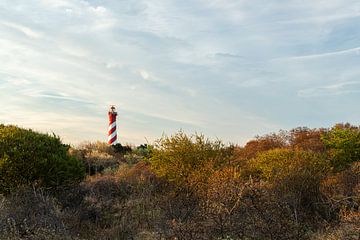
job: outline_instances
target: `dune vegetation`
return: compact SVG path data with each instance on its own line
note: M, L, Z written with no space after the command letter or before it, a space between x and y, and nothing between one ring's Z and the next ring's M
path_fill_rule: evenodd
M0 125L0 239L154 239L176 239L181 240L204 239L228 240L233 239L246 240L269 239L329 239L333 240L360 239L360 127L347 124L338 124L331 128L311 129L302 127L256 137L242 146L227 144L219 140L211 140L200 134L186 134L180 131L170 136L164 136L153 143L136 146L109 145L101 142L88 142L75 147L62 144L59 137L13 126Z

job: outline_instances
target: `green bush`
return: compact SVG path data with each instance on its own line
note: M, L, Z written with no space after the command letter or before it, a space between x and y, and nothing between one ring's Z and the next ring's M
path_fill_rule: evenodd
M14 126L10 126L0 125L0 193L8 193L20 186L29 185L34 185L51 188L65 185L82 179L84 175L84 169L82 163L75 158L68 156L68 150L69 146L62 144L58 137L35 132L31 130L24 129Z
M321 180L325 178L331 169L330 164L325 155L311 151L288 149L275 149L259 154L256 158L252 160L253 171L257 177L271 183L273 192L280 202L285 203L291 210L294 218L298 224L302 224L304 228L315 225L311 221L336 220L335 211L329 205L327 200L320 191L320 186Z
M219 141L211 141L202 135L197 135L197 134L189 136L181 131L170 137L165 136L157 141L151 150L150 161L152 167L156 174L161 177L165 177L168 181L180 185L191 185L191 182L201 182L211 175L211 172L224 165L229 161L232 154L233 147L227 147Z
M295 172L309 172L313 175L319 173L326 173L330 168L329 163L325 157L321 154L319 154L309 151L286 149L276 149L258 154L255 158L251 160L251 167L254 175L271 182L281 179Z
M353 126L349 124L337 124L337 125L325 134L324 134L322 138L328 150L331 160L332 167L336 170L343 170L348 167L351 163L355 162L360 161L360 128Z

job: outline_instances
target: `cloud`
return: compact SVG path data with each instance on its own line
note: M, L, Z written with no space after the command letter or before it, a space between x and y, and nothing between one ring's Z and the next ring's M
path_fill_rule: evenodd
M23 25L11 22L4 21L0 21L0 25L11 28L23 33L24 34L28 37L32 38L37 39L42 37L42 33L41 33Z
M354 82L356 81L351 81L349 82L342 82L329 85L320 87L312 88L301 90L297 94L301 97L317 97L327 95L342 95L352 93L359 93L360 91L360 81Z
M9 77L5 80L12 85L19 86L24 86L29 85L32 83L27 79L23 78L19 78Z
M318 16L306 18L297 19L293 19L285 21L281 21L278 23L283 24L307 24L311 23L318 24L323 24L328 23L334 21L338 21L345 20L353 18L358 18L360 17L360 13L358 12L353 12L355 13L336 14L327 15L323 16Z
M95 6L90 6L89 9L89 11L93 12L95 15L100 16L104 16L106 14L107 10L106 8L102 6L98 6L94 7Z
M216 53L215 55L216 57L225 58L229 58L240 59L238 58L242 59L245 57L241 56L240 56L236 54L232 53Z
M295 56L277 59L274 59L274 61L279 60L307 60L320 58L324 58L342 55L349 54L354 54L358 56L360 55L360 47L357 47L353 48L330 52L321 53L317 54L306 55L300 56Z
M77 104L81 103L84 104L92 104L92 103L86 100L80 98L72 97L64 93L54 92L48 91L28 90L24 90L26 91L21 91L20 93L26 96L28 96L34 98L40 98L50 100L56 100L59 102L64 101L68 101Z
M141 143L145 137L155 138L161 136L163 131L170 133L181 128L188 131L197 131L235 142L243 142L256 134L308 124L312 127L323 123L336 122L341 116L346 121L359 119L359 115L350 109L352 103L360 101L357 92L359 75L359 44L360 32L357 25L360 3L354 0L301 1L295 0L285 2L256 0L252 1L219 0L151 1L140 0L118 1L113 0L101 1L92 0L84 1L65 0L17 1L4 0L0 2L0 89L0 121L58 133L70 142L101 139L106 140L107 110L108 104L116 104L121 114L119 120L120 139ZM339 107L329 111L329 102Z
M146 80L148 80L150 76L150 74L145 70L139 70L139 73L142 78Z
M111 61L107 63L106 64L106 68L111 69L115 68L116 70L116 68L121 69L124 67L124 64L116 62L111 62Z

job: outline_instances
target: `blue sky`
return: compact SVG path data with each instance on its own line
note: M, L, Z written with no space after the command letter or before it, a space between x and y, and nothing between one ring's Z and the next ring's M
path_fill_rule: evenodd
M76 144L82 141L106 141L107 121L107 107L113 103L119 108L118 139L122 142L138 144L159 138L164 133L170 134L180 129L189 132L200 132L212 138L219 138L225 141L242 144L256 135L302 126L315 127L328 127L338 122L349 122L359 125L360 113L357 106L360 102L360 2L349 0L184 0L180 1L140 0L94 0L90 1L70 0L0 0L0 122L58 134L65 142Z

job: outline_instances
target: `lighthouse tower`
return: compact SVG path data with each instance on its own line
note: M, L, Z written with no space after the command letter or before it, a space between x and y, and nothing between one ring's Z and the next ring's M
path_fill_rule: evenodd
M117 113L115 107L116 106L111 106L108 112L109 121L108 136L108 144L113 145L117 143L117 139L116 124L116 119Z

